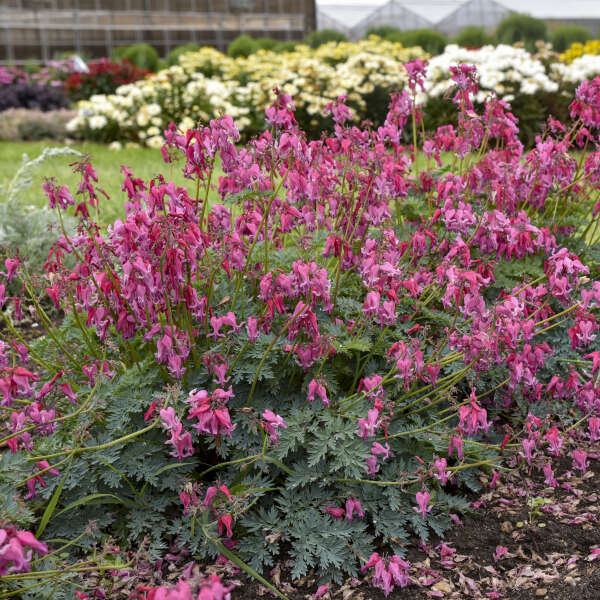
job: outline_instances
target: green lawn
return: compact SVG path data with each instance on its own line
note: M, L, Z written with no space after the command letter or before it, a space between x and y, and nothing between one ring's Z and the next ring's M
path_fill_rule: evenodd
M181 174L182 161L174 165L164 164L160 150L145 148L110 150L105 145L89 143L70 146L90 156L92 164L98 173L99 186L109 194L110 200L101 200L101 221L106 224L111 223L117 218L123 218L126 195L120 190L123 178L120 168L123 163L131 168L135 176L147 181L159 173L163 174L166 179L173 179L177 185L186 186L191 194L195 193L195 186ZM67 185L73 194L76 190L80 177L72 172L68 164L74 160L70 156L51 159L41 165L33 175L33 185L24 192L23 201L28 205L43 206L47 201L41 186L44 179L53 176L58 184ZM36 158L45 148L61 145L50 141L36 142L12 142L0 141L0 186L7 184L21 165L24 152L31 159ZM216 201L217 195L214 191L211 195L211 201ZM218 183L218 176L214 176L213 182Z

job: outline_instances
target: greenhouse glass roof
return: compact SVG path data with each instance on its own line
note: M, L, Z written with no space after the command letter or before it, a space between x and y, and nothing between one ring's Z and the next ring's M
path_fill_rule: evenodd
M434 26L447 18L459 9L468 10L471 0L317 0L318 9L331 18L343 24L346 28L351 29L358 26L383 7L386 7L385 13L390 15L395 7L399 14L401 8L417 15ZM600 19L600 0L571 0L567 2L560 0L483 0L478 0L477 4L487 3L510 10L529 14L535 17L545 19L567 20L588 19Z

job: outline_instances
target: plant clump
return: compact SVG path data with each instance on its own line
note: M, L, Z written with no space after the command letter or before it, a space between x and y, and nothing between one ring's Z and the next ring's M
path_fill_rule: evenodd
M458 515L471 509L466 493L480 490L479 473L485 470L496 483L502 469L518 466L552 475L552 461L561 455L574 431L600 432L600 403L598 335L600 214L597 135L600 124L600 78L581 83L571 104L569 124L551 119L528 154L519 140L517 121L507 102L487 94L476 111L479 83L475 66L450 66L449 101L457 107L457 122L418 137L424 114L417 101L428 76L422 59L405 64L406 89L392 95L385 121L377 127L355 125L343 95L326 107L334 132L311 141L298 125L293 98L279 89L265 113L267 129L243 146L234 119L226 115L185 131L172 124L164 131L163 157L169 168L180 167L191 186L177 186L161 174L146 182L122 166L126 214L105 230L95 222L104 198L96 171L85 157L72 164L82 181L75 191L50 178L43 185L51 210L79 217L77 231L62 230L40 272L31 271L17 248L6 255L0 288L0 315L8 340L0 342L0 411L7 428L0 466L0 508L4 529L35 530L36 543L51 543L53 551L39 562L36 582L23 574L3 580L15 594L70 589L90 567L100 573L126 567L115 559L114 546L155 559L176 556L235 565L285 599L266 577L285 554L295 580L314 570L323 585L366 573L385 594L413 583L406 551L411 538L445 534ZM48 334L32 343L23 338L18 326L26 314L35 314ZM201 585L203 597L224 597L229 587L212 578ZM576 446L572 468L584 474L591 458ZM58 327L48 316L48 302L65 318ZM95 588L109 589L115 578L106 577ZM221 201L208 204L210 189L216 189ZM194 597L182 580L179 597ZM161 598L173 590L147 591ZM409 124L412 143L402 141Z

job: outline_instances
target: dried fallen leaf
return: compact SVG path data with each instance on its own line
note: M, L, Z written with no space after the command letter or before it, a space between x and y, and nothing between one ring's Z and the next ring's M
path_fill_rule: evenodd
M511 522L509 521L504 521L501 526L501 531L508 534L512 532L513 530L513 526Z
M447 594L452 592L454 588L453 584L449 581L445 579L443 579L432 586L433 588L434 589L442 592Z

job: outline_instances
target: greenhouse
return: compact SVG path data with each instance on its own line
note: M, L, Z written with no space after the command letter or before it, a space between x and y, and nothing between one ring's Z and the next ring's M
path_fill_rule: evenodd
M507 8L505 3L496 2L495 0L470 0L463 2L450 14L436 24L436 29L451 35L455 34L466 26L480 26L488 29L492 29L496 27L502 19L509 15L512 9Z
M362 0L323 0L317 2L317 9L320 15L317 25L319 29L337 29L349 34L353 40L364 36L368 30L377 27L388 26L403 30L423 28L431 28L452 35L467 26L473 25L493 29L504 18L512 12L524 13L543 20L552 28L562 24L580 25L589 29L590 33L595 34L600 24L600 2L585 0L574 0L568 3L550 2L543 0L419 0L377 0L373 2Z
M428 18L413 9L419 10L417 3L406 3L395 0L390 1L374 10L371 14L354 27L352 31L353 36L358 39L365 36L370 28L385 26L392 26L402 30L415 29L430 27L432 24ZM426 13L426 11L420 11Z

